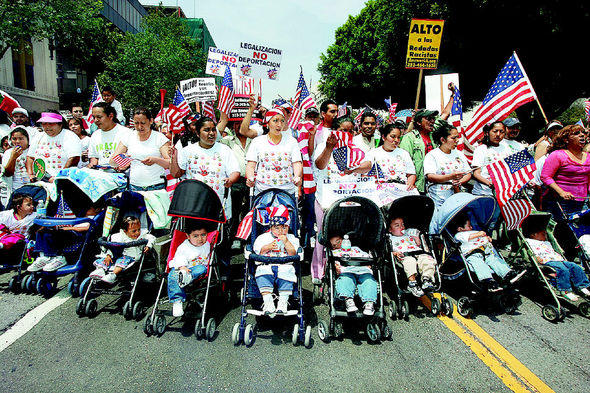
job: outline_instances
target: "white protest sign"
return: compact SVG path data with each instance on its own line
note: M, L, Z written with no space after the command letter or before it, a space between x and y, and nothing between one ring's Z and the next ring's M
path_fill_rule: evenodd
M233 77L237 76L238 62L238 53L217 48L213 47L209 47L208 55L205 72L206 74L211 75L223 77L224 76L226 67L229 66Z
M431 75L425 76L425 84L426 108L430 110L435 110L441 112L444 108L449 100L452 93L448 88L449 83L453 83L459 89L459 73L452 73L448 74Z
M243 42L240 45L238 60L238 67L239 75L254 77L258 79L274 80L278 80L282 57L282 50L270 47L260 44L255 44Z
M217 97L217 92L214 78L193 78L191 79L180 81L180 89L182 94L188 103L212 101L215 101Z

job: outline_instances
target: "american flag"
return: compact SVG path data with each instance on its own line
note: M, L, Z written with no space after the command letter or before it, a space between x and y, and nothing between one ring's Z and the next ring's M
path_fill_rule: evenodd
M174 105L170 104L168 109L166 110L165 115L166 121L168 125L170 131L174 133L181 133L184 129L184 125L182 120L184 116L178 108Z
M368 176L372 176L376 178L377 180L386 178L380 166L377 162L375 162L372 167L370 171L365 175Z
M92 124L94 123L94 119L92 114L92 110L94 105L100 102L103 102L102 96L98 85L96 79L95 81L93 91L86 120L87 120L88 123Z
M0 110L4 110L7 114L12 115L13 110L18 107L20 107L20 105L18 101L12 97L7 93L1 90L0 91Z
M305 194L313 194L316 190L316 185L313 173L313 167L309 155L309 150L308 146L309 140L309 130L313 128L314 126L313 122L309 121L304 121L299 124L299 134L297 140L302 157L303 175L303 190Z
M134 112L132 109L130 112L128 124L128 128L133 129L134 127Z
M252 229L254 213L254 209L253 209L246 214L244 218L240 223L237 229L236 237L243 240L248 240L250 236Z
M353 169L359 166L365 157L365 154L363 150L355 146L352 142L353 134L343 131L333 131L332 133L337 137L337 143L332 154L335 162L339 170L343 171L347 169Z
M170 172L169 169L165 169L166 185L166 190L171 201L172 198L175 190L181 179L173 177Z
M178 108L183 117L189 114L191 111L190 107L188 103L178 88L176 88L176 91L173 99L172 104Z
M365 108L362 108L354 119L354 122L357 127L359 126L360 122L360 120L365 110Z
M531 203L528 199L512 199L507 201L507 202L501 209L502 214L506 222L507 229L512 230L516 229L520 227L523 221L531 212L533 208Z
M75 215L71 210L66 202L63 197L63 192L61 192L58 204L57 213L56 211L55 217L60 218L71 218L75 217Z
M393 123L395 120L395 111L397 107L398 104L396 103L391 103L389 107L389 119L390 123Z
M491 88L484 99L481 106L476 111L471 121L465 130L465 136L468 142L472 145L482 137L483 131L482 129L484 125L496 120L502 120L517 108L527 103L536 99L536 95L532 86L516 54L514 53L500 72Z
M493 183L496 193L496 197L501 208L523 187L532 179L536 168L534 158L525 148L523 150L491 164L486 167Z
M586 100L584 106L584 108L586 116L587 121L590 121L590 100Z
M204 116L211 118L214 122L217 122L216 119L215 113L212 100L207 102L203 102L203 112Z
M235 102L232 77L230 67L226 67L225 73L219 93L218 104L218 109L229 116L231 111L234 106Z
M119 166L117 167L123 168L131 164L132 160L131 157L127 156L124 155L124 154L120 154L113 157L112 160L114 162Z
M293 129L297 129L297 127L305 110L310 108L316 106L315 102L313 98L310 94L305 82L302 72L300 72L300 75L295 96L294 100L293 111L289 119L289 128Z
M410 109L404 109L395 113L395 119L398 120L403 120L407 125L412 120L413 116L412 110Z
M462 127L463 114L462 107L462 100L460 92L458 88L455 88L453 100L453 103L448 121L458 130L460 136L460 140L457 147L458 151L463 151L469 163L471 163L473 157L473 153L470 149L465 149L464 139L463 137L464 131Z
M337 116L338 118L343 117L347 115L347 102L344 103L338 107L338 111Z

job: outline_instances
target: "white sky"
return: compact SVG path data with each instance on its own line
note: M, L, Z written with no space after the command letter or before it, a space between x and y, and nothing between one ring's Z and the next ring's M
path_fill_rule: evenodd
M270 46L282 50L281 68L278 81L263 81L263 102L269 103L280 94L285 98L292 97L295 93L301 64L308 88L311 77L314 92L320 76L317 70L320 55L333 43L335 30L347 21L349 14L357 15L365 4L365 0L340 0L336 1L306 0L285 1L257 0L246 1L232 0L163 0L164 5L173 6L178 4L189 18L196 17L203 18L218 48L238 52L240 42L248 42ZM152 4L158 1L142 1L142 3Z

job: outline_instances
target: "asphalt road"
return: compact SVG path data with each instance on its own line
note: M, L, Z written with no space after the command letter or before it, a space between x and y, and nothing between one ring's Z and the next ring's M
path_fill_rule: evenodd
M526 297L514 316L481 309L471 320L433 316L421 303L415 303L409 321L388 321L393 333L392 340L370 345L363 334L353 334L326 344L318 339L316 328L318 318L327 318L328 308L324 305L308 308L306 318L313 327L313 342L311 348L291 345L292 323L261 329L254 345L234 347L230 341L232 327L239 319L239 308L234 304L230 309L218 306L218 331L211 342L197 340L193 334L193 321L174 320L163 335L147 337L143 331L143 321L126 321L118 311L112 297L99 297L100 312L94 319L80 318L75 314L76 299L68 299L42 318L26 333L0 352L0 391L11 392L149 391L154 392L198 391L291 392L311 391L464 392L554 391L559 392L588 392L590 384L590 343L589 320L575 313L556 325L541 318L540 308ZM0 342L20 324L11 327L31 310L47 300L37 295L0 293ZM311 284L306 276L304 298L309 305ZM0 288L5 286L11 274L2 274L0 278ZM235 257L234 262L239 268L240 258ZM59 286L64 287L67 281L62 279Z

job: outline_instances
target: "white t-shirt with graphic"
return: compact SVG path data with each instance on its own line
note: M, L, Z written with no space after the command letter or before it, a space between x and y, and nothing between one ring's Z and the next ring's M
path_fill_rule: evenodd
M90 142L88 148L89 154L89 158L98 158L98 165L110 165L109 161L116 149L120 141L126 139L130 133L137 133L117 123L114 128L108 131L104 131L100 129L96 130L91 136Z
M373 150L369 153L372 163L378 163L385 177L385 181L393 180L407 185L407 175L416 175L415 166L409 154L405 149L397 148L390 152L385 151L382 146Z
M471 170L468 162L463 153L454 148L449 154L444 153L439 147L429 152L425 157L423 166L425 176L429 174L446 175L457 172L466 172ZM433 200L438 208L446 198L453 194L452 184L433 184L431 185L427 183L428 194Z
M255 253L260 254L261 248L271 243L276 239L270 231L258 236L254 242L253 249ZM273 257L283 257L288 256L285 246L283 242L277 240L278 245L278 249L267 252L264 256ZM293 234L287 234L287 238L297 251L300 245L299 241Z
M36 211L20 220L18 220L15 215L14 211L11 209L0 212L0 225L4 225L9 229L11 233L17 233L26 236L29 229L33 224L34 221L37 216Z
M463 255L467 254L472 251L479 248L483 248L487 251L491 251L492 245L488 240L487 236L483 236L479 237L469 240L469 236L480 231L475 231L465 231L457 232L454 238L461 243L461 251Z
M535 255L536 256L541 258L543 264L552 261L564 261L565 259L560 254L555 251L553 247L549 241L542 241L534 239L528 238L526 240Z
M396 236L392 234L389 234L389 238L391 242L392 248L394 252L400 252L404 253L409 252L423 251L423 249L417 240L419 235L419 231L414 229L408 229L400 236Z
M292 194L296 192L297 188L293 182L294 174L293 167L293 163L302 161L301 153L297 142L294 138L283 135L280 142L276 145L271 143L267 135L263 135L253 139L246 155L246 161L253 161L257 163L256 172L256 183L255 187L256 193L272 188L277 188Z
M28 157L35 159L40 159L44 161L46 174L50 176L55 176L65 165L68 159L81 155L81 146L79 137L70 130L62 129L58 135L51 137L45 133L29 146Z
M9 177L4 177L3 179L7 185L11 186L11 190L16 190L21 187L25 184L29 182L28 174L26 168L26 160L28 152L28 148L22 152L22 153L16 160L15 165L14 172L13 176ZM2 166L6 167L8 163L13 152L14 148L11 148L6 151L2 157Z
M502 140L498 146L493 146L481 145L476 148L473 154L472 167L477 168L481 168L481 175L486 179L491 180L490 176L486 167L491 164L508 156L513 153L509 146ZM483 184L476 180L472 192L475 195L493 195L492 189L486 185Z
M198 265L208 266L208 259L210 252L210 246L209 242L205 242L205 244L201 246L194 246L187 238L177 249L174 257L169 263L169 268L175 268L177 269L184 266L189 268Z
M162 133L152 130L148 139L144 141L139 141L139 133L133 132L127 134L125 139L121 139L120 143L127 147L126 155L132 158L130 169L130 184L141 187L145 187L159 184L165 181L161 176L165 176L165 169L158 164L146 165L140 162L150 156L161 157L160 148L169 141Z

